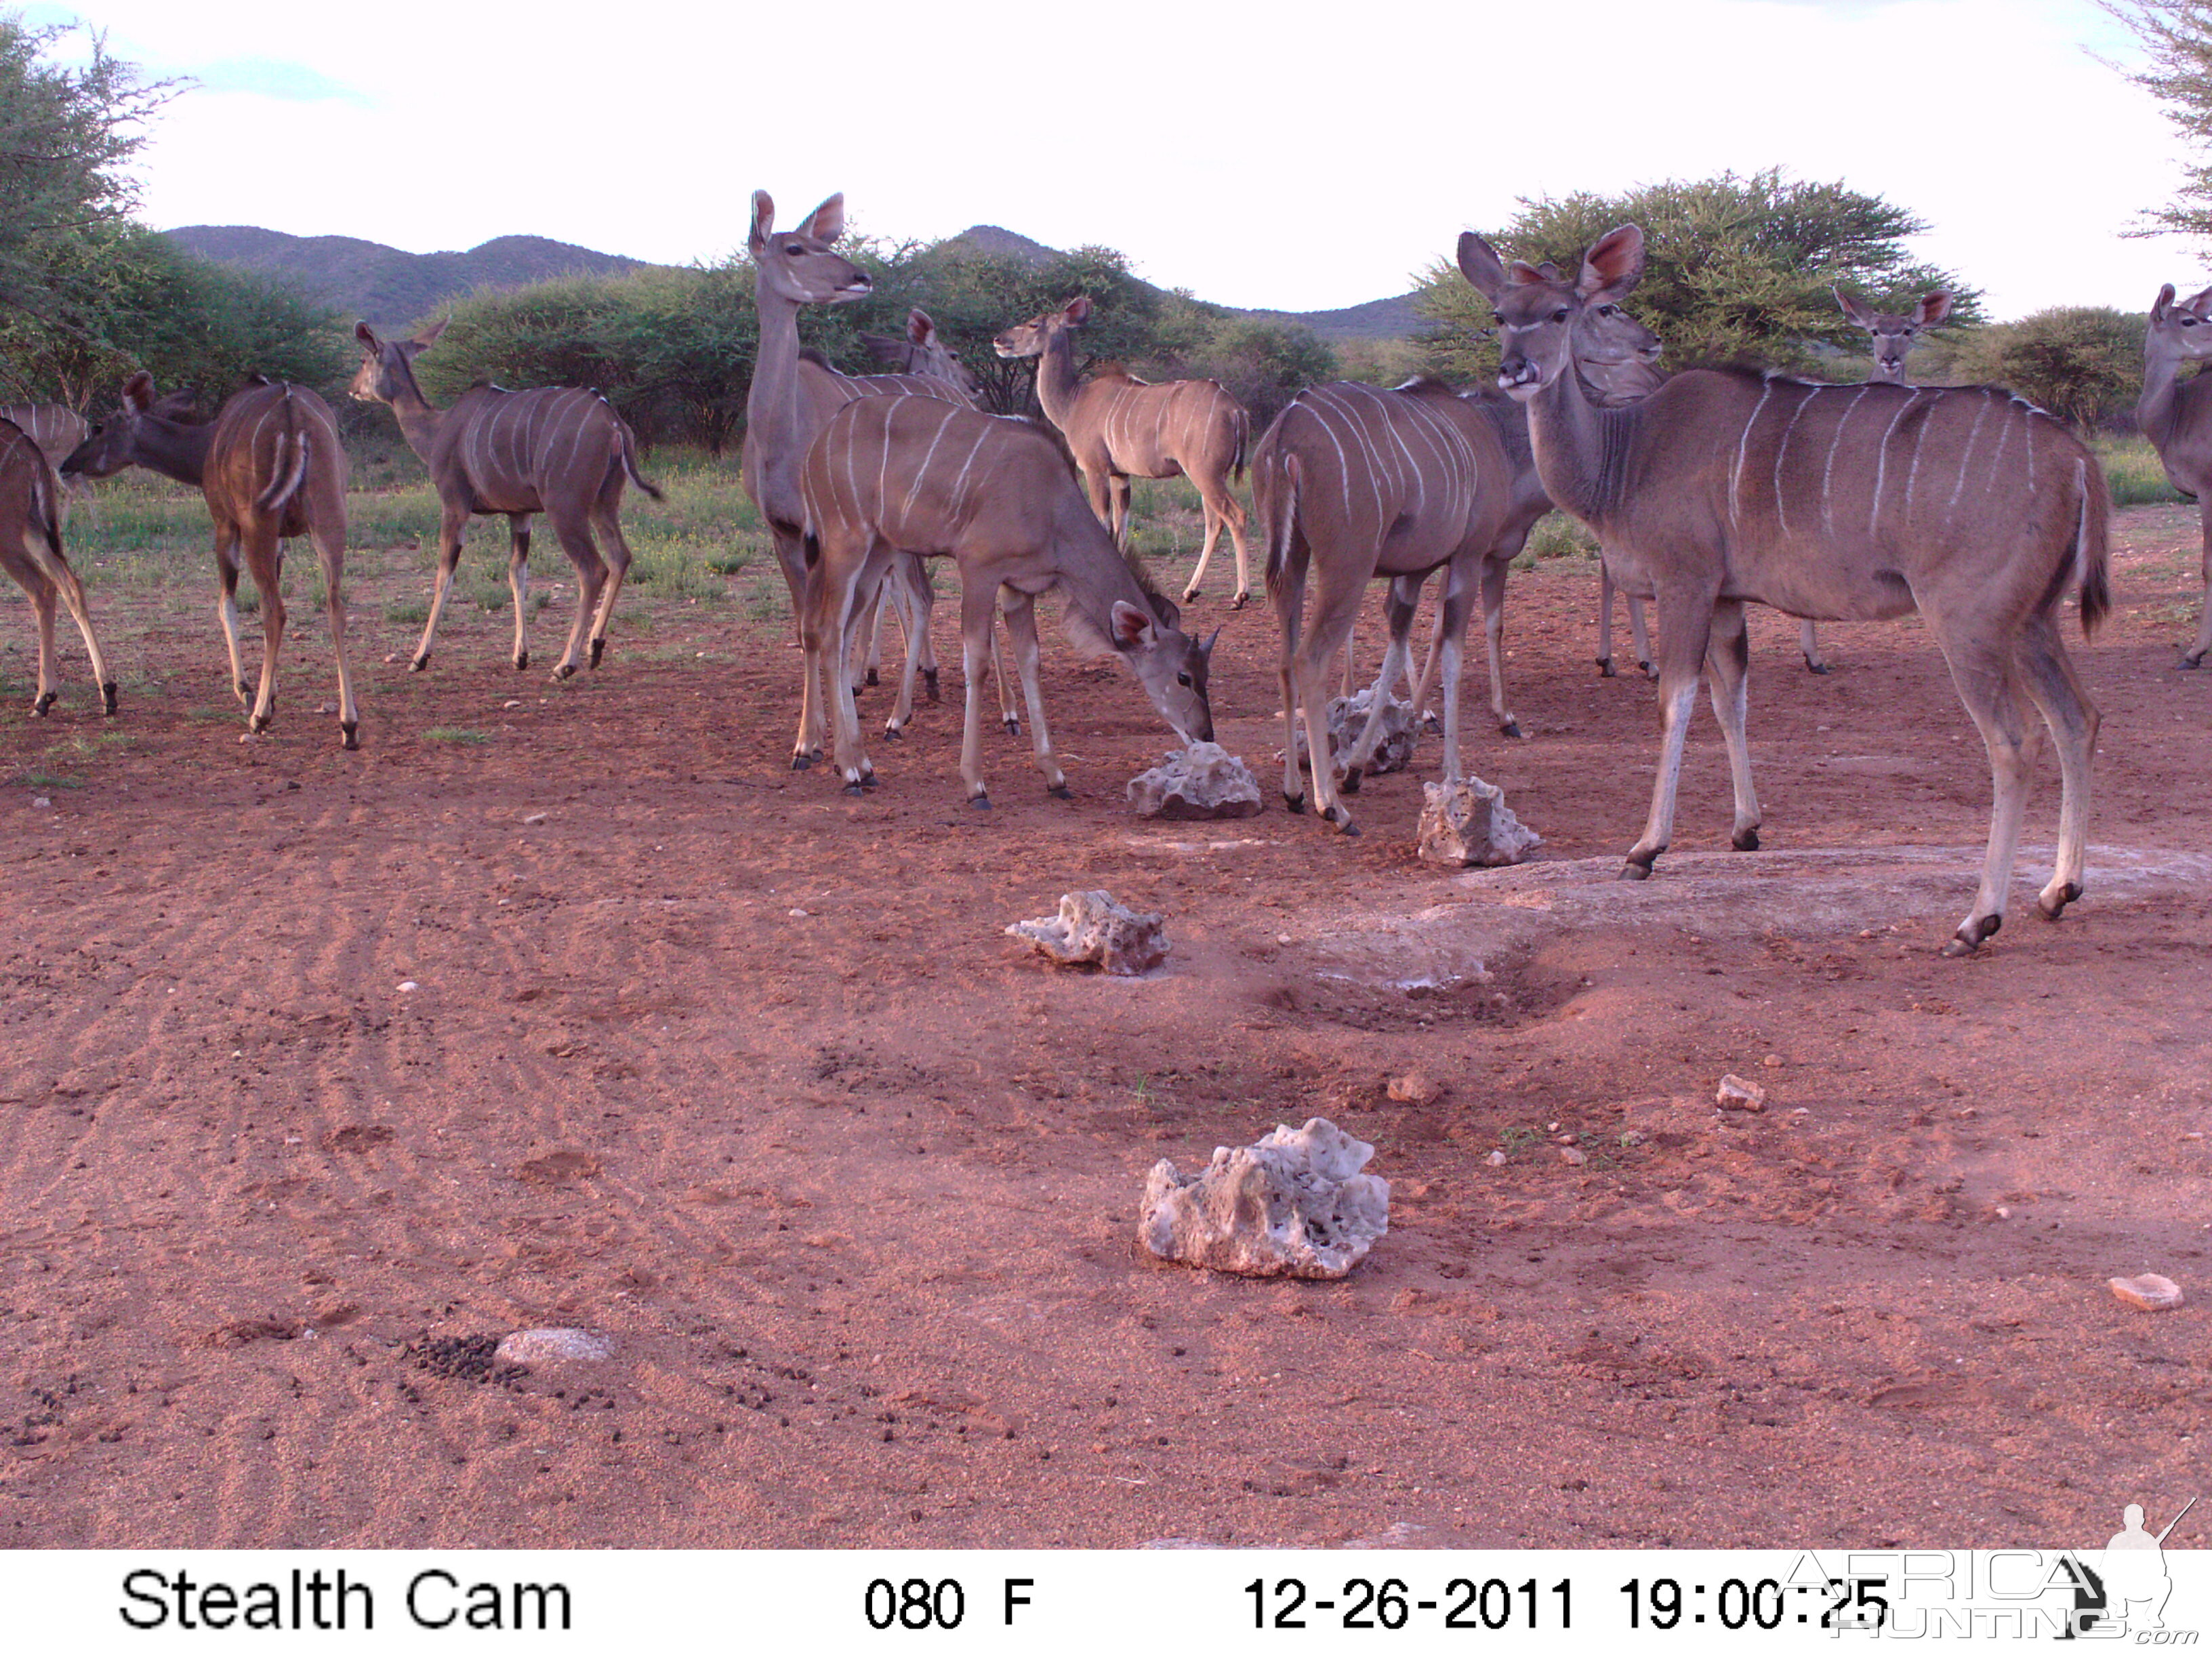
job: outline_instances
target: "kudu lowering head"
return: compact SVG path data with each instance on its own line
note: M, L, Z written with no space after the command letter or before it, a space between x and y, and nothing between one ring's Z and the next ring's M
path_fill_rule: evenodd
M832 195L791 231L774 230L774 203L766 191L755 191L747 246L762 282L772 293L793 304L840 303L867 296L872 289L872 279L858 266L831 250L846 228L842 192Z
M2150 313L2148 339L2150 349L2168 351L2185 361L2212 357L2212 287L2185 300L2177 300L2174 285L2164 284Z
M1152 611L1119 599L1110 611L1111 645L1127 663L1160 714L1186 743L1212 741L1213 728L1207 689L1210 657L1220 629L1201 644L1180 630L1177 607L1164 598L1153 598Z
M1079 295L1060 307L1007 328L995 337L994 343L996 355L1004 360L1035 357L1042 356L1055 334L1085 325L1092 313L1093 303L1087 295Z
M1838 289L1831 289L1849 321L1872 336L1874 364L1869 380L1898 384L1905 382L1905 360L1913 348L1919 332L1941 322L1951 311L1954 297L1948 290L1936 289L1919 298L1911 314L1877 313Z
M1462 234L1457 248L1457 261L1465 278L1491 301L1502 347L1498 385L1517 400L1528 401L1593 349L1602 349L1606 337L1632 341L1619 323L1643 331L1620 312L1620 302L1634 287L1644 268L1644 236L1638 227L1626 224L1607 234L1584 253L1572 283L1554 267L1516 260L1507 265L1486 240L1472 232Z
M105 478L138 462L143 422L150 420L181 425L193 405L194 396L189 390L157 396L151 375L142 370L130 376L123 385L119 406L112 415L93 424L85 440L63 460L57 471L65 477Z
M349 388L350 396L357 401L391 404L416 388L410 365L414 356L434 343L448 326L450 318L428 326L412 338L397 339L381 337L365 321L357 322L355 334L364 357Z

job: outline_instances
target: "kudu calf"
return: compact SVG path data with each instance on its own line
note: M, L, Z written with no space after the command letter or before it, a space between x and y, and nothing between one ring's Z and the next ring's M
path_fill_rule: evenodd
M1071 331L1085 325L1094 309L1088 296L1079 296L1058 308L1005 330L994 345L1001 359L1038 358L1036 386L1040 404L1069 445L1097 515L1110 526L1116 545L1127 547L1131 477L1188 477L1200 494L1206 528L1200 558L1182 595L1185 603L1196 596L1223 527L1229 529L1237 566L1237 586L1231 606L1241 609L1250 599L1245 514L1230 484L1245 466L1249 415L1218 382L1207 380L1148 384L1116 368L1103 368L1079 379Z
M1206 684L1212 641L1201 647L1181 632L1176 607L1146 588L1079 494L1051 441L1026 425L921 398L860 398L837 411L808 454L802 480L813 572L805 633L810 693L824 663L843 660L859 622L858 596L868 592L897 551L954 557L961 571L966 705L960 770L971 805L990 805L981 763L981 681L989 659L994 604L1002 604L1028 709L1038 765L1052 793L1065 798L1067 784L1053 749L1039 689L1035 598L1056 586L1066 595L1065 627L1080 649L1118 654L1129 665L1163 717L1186 743L1212 738ZM838 675L835 696L836 765L850 793L872 781L848 678Z
M2097 714L2082 692L2061 641L2056 612L2064 595L2078 590L2085 634L2108 611L2107 492L2098 461L2063 424L2000 389L1817 385L1749 371L1691 371L1626 409L1600 410L1568 368L1572 324L1587 307L1619 302L1643 273L1643 234L1631 224L1595 243L1571 283L1516 261L1510 269L1480 236L1461 237L1460 269L1492 301L1504 345L1498 384L1528 406L1540 468L1550 496L1598 534L1630 585L1657 598L1663 736L1650 817L1622 874L1641 879L1669 842L1683 747L1701 664L1728 743L1735 801L1733 844L1755 849L1759 820L1746 738L1746 603L1759 601L1802 617L1874 620L1922 613L1989 750L1994 796L1990 840L1977 897L1945 952L1968 954L2001 927L2032 767L2039 747L2023 705L2031 702L2057 740L2063 787L2056 868L2038 903L2054 920L2081 892Z
M510 523L509 583L514 609L514 666L527 667L527 565L532 515L544 513L578 576L577 610L566 647L553 672L556 680L572 677L587 661L595 668L601 660L612 611L632 558L618 522L625 480L659 501L663 493L639 471L633 432L598 392L566 386L512 392L487 383L471 386L447 410L433 407L420 390L411 367L413 358L435 343L447 325L443 320L410 339L386 339L364 321L355 331L364 356L350 390L355 399L392 406L406 441L425 464L441 501L440 562L432 604L410 669L426 669L471 515L503 514Z
M2179 667L2197 669L2212 647L2212 376L2199 374L2183 383L2179 377L2183 362L2212 358L2212 288L2181 301L2170 283L2162 288L2153 307L2146 340L2144 386L2136 410L2137 427L2157 449L2169 482L2199 504L2204 605L2195 640L2183 650Z
M82 586L64 555L61 536L59 489L53 469L31 435L10 421L0 417L0 566L23 588L33 606L38 635L38 668L33 713L45 716L57 700L54 634L57 598L67 607L84 641L106 715L116 713L117 691L93 628Z
M358 720L347 653L343 583L348 464L331 409L307 388L257 378L228 398L211 423L175 419L172 400L157 403L151 377L142 371L125 380L118 410L98 425L63 465L70 474L99 479L134 464L202 489L212 520L221 592L217 613L225 635L234 692L249 708L249 729L264 732L272 720L276 667L287 615L281 592L282 540L305 535L313 543L322 570L338 681L338 712L343 745L357 748ZM242 663L235 597L241 556L258 590L265 649L258 692L250 689Z

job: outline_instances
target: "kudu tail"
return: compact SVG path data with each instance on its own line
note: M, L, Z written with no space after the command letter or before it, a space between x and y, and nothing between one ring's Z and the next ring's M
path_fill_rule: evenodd
M1255 507L1262 519L1265 544L1264 585L1272 600L1279 597L1289 578L1297 526L1300 477L1297 456L1269 450L1253 467Z
M2072 575L2079 588L2081 621L2085 637L2093 637L2112 609L2109 574L2109 542L2110 495L2101 469L2089 459L2076 461L2076 487L2081 499L2073 552Z
M1246 473L1249 441L1249 415L1239 405L1235 416L1235 447L1229 470L1231 479L1241 482Z
M665 501L665 497L662 489L647 479L641 472L636 455L635 435L626 422L619 422L620 459L627 477L633 484L656 501Z
M304 483L312 459L312 437L299 428L288 385L283 396L284 425L277 438L272 481L256 501L256 508L266 514L281 510Z

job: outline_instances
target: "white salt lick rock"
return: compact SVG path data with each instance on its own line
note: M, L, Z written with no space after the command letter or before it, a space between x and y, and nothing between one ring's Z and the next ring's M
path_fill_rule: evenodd
M1120 904L1103 890L1063 894L1056 916L1012 923L1004 930L1060 965L1097 965L1115 975L1137 976L1163 963L1170 947L1158 914L1137 913Z
M1542 842L1540 836L1522 825L1504 804L1502 790L1477 778L1458 784L1424 783L1424 805L1419 825L1419 857L1427 861L1458 866L1494 867L1517 864Z
M1155 1257L1243 1275L1336 1279L1347 1275L1388 1228L1389 1182L1361 1172L1375 1150L1320 1117L1296 1130L1283 1125L1250 1147L1217 1147L1206 1169L1186 1179L1164 1158L1149 1172L1139 1218L1139 1243Z
M1167 755L1159 765L1138 775L1127 785L1127 798L1137 816L1176 820L1231 819L1257 815L1262 809L1262 795L1256 778L1246 763L1218 744L1202 741Z
M571 1362L604 1361L612 1357L615 1346L611 1338L591 1331L570 1328L543 1328L513 1332L501 1340L495 1351L495 1358L503 1364L532 1366Z

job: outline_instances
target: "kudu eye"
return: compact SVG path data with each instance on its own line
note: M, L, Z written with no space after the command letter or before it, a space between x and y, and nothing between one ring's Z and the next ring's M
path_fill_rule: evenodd
M803 257L806 251L803 245L794 243L787 246L785 251L789 257Z
M1551 321L1554 323L1563 323L1568 320L1570 314L1569 309L1561 307L1552 314Z
M1604 304L1596 308L1599 316L1609 318L1616 314L1618 311L1618 307L1612 304Z
M1179 672L1177 678L1178 683L1182 687L1189 688L1194 684L1192 676L1188 672Z
M1494 311L1492 314L1492 321L1494 325L1504 326L1504 321L1502 313Z

